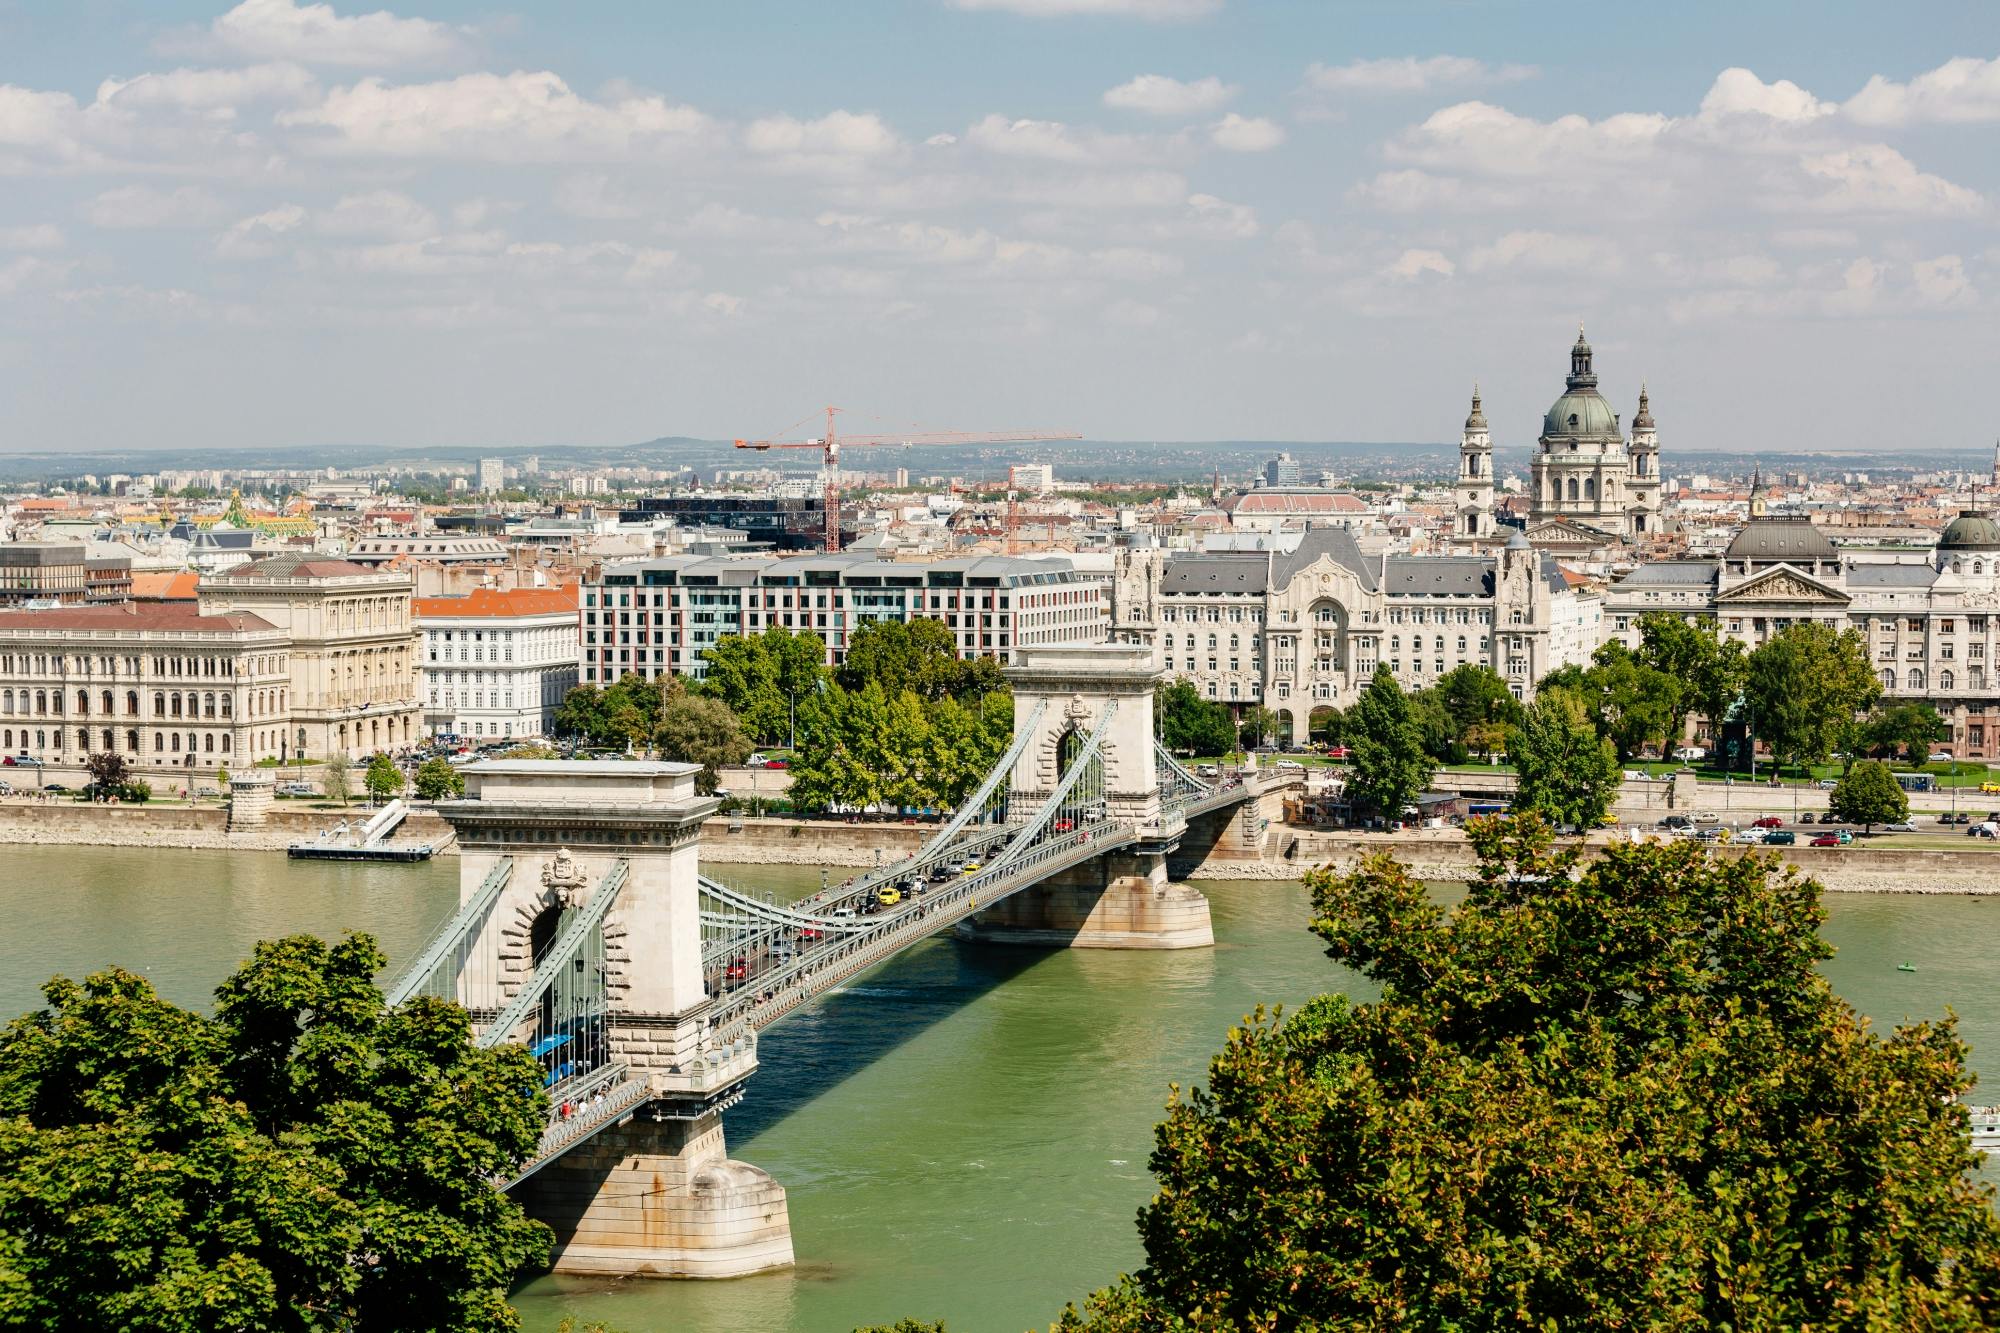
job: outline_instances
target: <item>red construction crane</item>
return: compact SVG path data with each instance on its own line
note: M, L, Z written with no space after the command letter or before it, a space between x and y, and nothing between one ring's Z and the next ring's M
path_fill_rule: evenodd
M822 451L825 470L825 549L831 553L840 550L840 511L837 472L841 447L905 446L962 443L998 443L1082 439L1079 434L1038 431L994 432L925 431L903 433L839 436L836 430L836 414L843 409L825 407L827 425L824 437L799 440L734 440L735 447L756 450L785 449L817 449Z

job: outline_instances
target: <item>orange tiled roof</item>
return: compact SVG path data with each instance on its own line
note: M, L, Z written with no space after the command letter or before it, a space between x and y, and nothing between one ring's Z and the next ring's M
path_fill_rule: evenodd
M425 597L412 600L416 617L434 619L469 618L491 618L577 612L579 605L579 588L575 583L551 588L527 588L508 590L480 588L461 596Z
M132 595L135 599L153 601L192 601L196 599L199 576L196 572L147 571L134 573L132 577Z

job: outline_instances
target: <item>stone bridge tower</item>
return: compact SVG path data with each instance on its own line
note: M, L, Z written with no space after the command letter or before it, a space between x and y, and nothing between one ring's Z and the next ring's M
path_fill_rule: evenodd
M786 1193L763 1170L727 1159L721 1117L756 1067L754 1036L720 1043L711 1028L702 968L698 862L701 824L719 803L696 792L694 764L620 761L573 762L500 760L467 767L467 798L439 806L456 831L460 849L460 903L472 900L498 862L511 857L513 872L480 931L462 952L456 991L479 1025L489 1022L527 984L566 911L590 902L623 862L624 877L602 926L602 971L608 1057L646 1083L629 1119L597 1134L513 1187L516 1198L557 1232L557 1272L674 1277L729 1277L792 1263Z
M961 936L989 941L1079 947L1150 949L1203 947L1213 943L1208 903L1196 890L1168 882L1165 856L1178 841L1181 825L1162 821L1159 776L1154 744L1154 690L1170 677L1155 665L1153 650L1145 644L1077 642L1020 648L1005 675L1014 690L1016 734L1034 725L1038 734L1023 751L1010 780L1010 796L1015 809L1039 807L1057 786L1068 754L1097 728L1111 702L1117 704L1101 746L1106 814L1140 831L1139 840L1013 895L959 927Z

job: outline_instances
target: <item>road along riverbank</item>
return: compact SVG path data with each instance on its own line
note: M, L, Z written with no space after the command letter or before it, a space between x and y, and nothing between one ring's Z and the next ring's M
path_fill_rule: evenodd
M365 806L330 809L272 807L262 827L231 830L226 807L128 806L0 801L0 844L231 850L278 850L367 816ZM702 859L708 864L822 867L843 877L854 869L890 862L916 851L933 830L931 825L716 816L703 826ZM1938 848L1848 846L1824 849L1800 845L1774 850L1832 891L1981 895L2000 894L2000 846L1941 838ZM1470 844L1458 830L1415 830L1392 834L1282 829L1274 829L1262 861L1215 861L1191 871L1188 880L1290 880L1319 865L1349 870L1367 853L1390 849L1422 879L1464 880L1477 866ZM439 855L453 854L451 826L427 809L412 812L396 841L441 844ZM1720 844L1712 854L1737 857L1754 849Z

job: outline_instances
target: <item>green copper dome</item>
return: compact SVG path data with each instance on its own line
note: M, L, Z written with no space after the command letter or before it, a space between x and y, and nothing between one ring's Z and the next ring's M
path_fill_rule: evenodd
M1566 380L1566 392L1553 404L1545 415L1543 436L1547 438L1619 436L1620 432L1617 416L1597 391L1597 379L1593 370L1593 352L1579 327L1579 334L1571 349L1571 371Z
M1543 435L1552 438L1583 436L1610 436L1619 434L1618 418L1605 400L1593 390L1567 392L1556 400L1545 415Z
M2000 550L2000 524L1986 515L1968 510L1952 521L1943 532L1938 549L1955 551L1972 550Z

